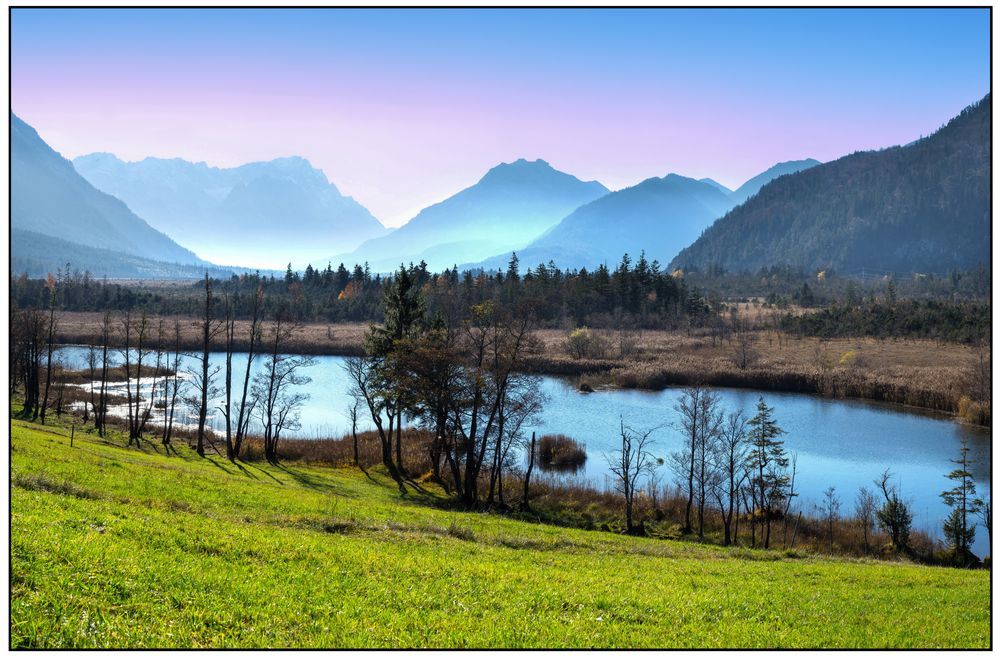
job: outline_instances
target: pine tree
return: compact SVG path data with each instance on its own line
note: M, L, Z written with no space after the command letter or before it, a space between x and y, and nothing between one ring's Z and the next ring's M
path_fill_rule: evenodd
M966 440L962 439L959 458L951 461L958 466L946 476L957 483L955 487L941 493L942 500L953 510L944 523L944 534L957 560L966 564L975 560L969 549L974 542L976 525L973 521L969 524L969 515L978 515L980 507L979 501L975 498L976 490L975 480L969 469L973 462L968 455L970 449Z
M757 405L757 413L748 423L751 428L748 436L752 447L748 463L753 473L752 483L756 491L756 503L765 523L764 548L769 548L770 530L773 512L786 495L789 479L786 471L789 461L779 437L785 434L773 417L773 408L768 406L761 395Z

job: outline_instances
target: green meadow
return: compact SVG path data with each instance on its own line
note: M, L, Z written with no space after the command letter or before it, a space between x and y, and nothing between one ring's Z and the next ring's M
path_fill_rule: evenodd
M442 492L432 488L403 498L384 473L297 464L230 463L216 455L202 459L182 444L168 455L159 444L127 449L120 438L101 439L78 430L71 448L68 429L11 421L11 646L15 648L207 647L990 647L990 572L737 549L563 528L513 520L496 514L452 511Z

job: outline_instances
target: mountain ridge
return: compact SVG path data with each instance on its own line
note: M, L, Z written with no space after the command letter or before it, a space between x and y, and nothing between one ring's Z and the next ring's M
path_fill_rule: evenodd
M366 262L377 271L390 271L405 262L426 261L431 268L442 269L458 263L487 257L503 247L518 248L540 235L572 210L610 191L597 181L585 181L554 168L544 160L529 161L522 158L510 163L501 163L491 168L474 184L420 211L417 215L388 235L367 241L352 252L335 255L331 260ZM439 254L440 247L447 244L462 245L450 255Z
M350 248L371 237L385 234L387 230L369 211L352 197L343 195L322 171L300 156L284 156L270 160L249 162L235 167L219 167L178 158L147 157L136 161L125 161L105 151L75 158L74 164L83 176L102 189L126 201L144 213L154 225L191 243L216 261L229 262L250 259L256 264L283 268L288 261L302 263L335 249Z
M729 212L672 261L672 266L685 268L715 265L729 270L754 271L763 266L788 265L816 271L829 268L850 271L866 268L904 272L943 272L953 269L970 269L981 263L990 263L991 225L991 94L966 108L936 132L909 145L859 152L771 181L745 203Z
M10 151L11 211L10 220L11 230L22 230L93 248L106 249L132 256L200 266L207 263L151 226L120 200L99 190L79 175L70 161L64 158L43 140L36 130L11 112L10 117L11 144Z

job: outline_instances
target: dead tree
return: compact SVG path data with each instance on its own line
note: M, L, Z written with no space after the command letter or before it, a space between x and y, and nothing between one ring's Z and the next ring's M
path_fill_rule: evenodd
M625 509L626 533L631 534L638 534L633 518L635 493L642 477L650 474L655 467L656 461L649 451L652 445L651 436L656 427L640 433L625 426L622 417L620 430L621 442L621 449L605 456L611 472L615 478L615 489L624 495Z

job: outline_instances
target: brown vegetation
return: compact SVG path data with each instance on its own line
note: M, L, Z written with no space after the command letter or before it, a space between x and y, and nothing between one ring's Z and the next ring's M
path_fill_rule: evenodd
M973 396L961 407L961 397L968 395L969 378L983 368L974 346L923 340L881 340L870 338L819 339L788 336L770 329L724 335L712 332L588 330L608 347L603 358L579 358L566 350L568 330L544 329L536 332L544 348L524 362L531 372L555 375L605 375L608 383L627 388L661 388L698 382L709 385L807 393L835 397L853 397L913 406L958 415L968 422L990 424L990 404ZM363 353L363 338L368 325L359 324L306 324L287 348L290 353L356 355ZM62 313L56 340L64 344L82 344L98 342L101 315L89 313ZM188 318L167 318L167 326L180 321L184 348L197 348L196 321ZM736 356L749 350L755 357L745 362ZM238 335L247 335L246 327L238 326Z
M587 457L585 446L579 442L567 436L560 434L542 436L537 443L537 452L538 464L542 471L576 471L585 464Z

